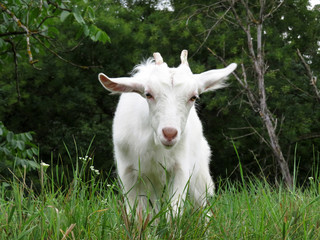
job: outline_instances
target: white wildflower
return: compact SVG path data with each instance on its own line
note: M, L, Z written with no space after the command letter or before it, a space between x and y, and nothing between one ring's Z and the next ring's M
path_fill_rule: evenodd
M93 168L95 167L92 165L90 167L91 168L89 169L97 175L99 175L100 174L99 170Z
M46 170L50 165L46 163L42 162L41 161L40 165L43 170L46 171Z
M44 167L49 167L50 165L43 162L41 162L40 165Z
M92 159L92 158L86 155L85 157L79 157L79 160L83 160L81 161L86 162L89 160L90 162Z

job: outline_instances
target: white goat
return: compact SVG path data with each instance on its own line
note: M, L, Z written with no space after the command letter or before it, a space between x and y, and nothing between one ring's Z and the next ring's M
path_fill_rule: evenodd
M214 192L214 184L209 172L210 150L207 142L203 135L202 125L196 113L195 102L201 93L214 90L224 86L224 81L228 75L234 71L237 65L233 63L226 68L204 72L200 74L192 74L187 61L187 50L183 50L181 54L181 65L177 68L169 68L159 53L153 53L154 60L150 59L146 62L135 67L133 77L109 78L101 72L98 77L101 83L105 88L113 93L123 93L120 98L115 115L113 125L113 142L118 174L123 185L128 201L129 207L133 207L136 200L140 210L148 208L150 202L155 203L161 196L165 187L169 189L171 205L175 215L185 198L188 186L190 195L196 204L200 206L205 204L206 193L211 197ZM168 179L171 183L167 187Z

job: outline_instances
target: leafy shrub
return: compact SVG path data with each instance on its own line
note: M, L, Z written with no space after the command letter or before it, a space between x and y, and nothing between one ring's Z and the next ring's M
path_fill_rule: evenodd
M9 168L20 167L26 168L28 170L39 168L39 164L35 160L38 155L38 148L32 141L33 139L32 134L34 133L30 132L20 133L16 134L6 128L0 120L0 172L1 174Z

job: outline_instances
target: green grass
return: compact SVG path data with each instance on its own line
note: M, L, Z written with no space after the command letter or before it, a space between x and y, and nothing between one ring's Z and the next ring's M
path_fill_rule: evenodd
M320 239L320 180L317 170L313 177L309 179L304 188L295 187L294 191L290 191L283 186L274 187L265 181L254 178L245 178L242 173L242 183L233 183L227 180L218 182L215 197L209 200L209 205L203 209L195 209L187 200L181 215L174 219L166 218L170 211L168 200L161 201L162 207L158 214L138 213L134 216L127 214L124 205L124 198L119 192L119 185L103 179L100 174L91 167L93 160L76 157L78 161L73 168L73 172L69 173L60 166L39 169L40 192L35 192L34 187L30 184L25 183L27 176L22 173L20 179L14 175L10 181L2 182L0 188L0 239L125 239L267 239ZM209 211L212 217L205 217Z

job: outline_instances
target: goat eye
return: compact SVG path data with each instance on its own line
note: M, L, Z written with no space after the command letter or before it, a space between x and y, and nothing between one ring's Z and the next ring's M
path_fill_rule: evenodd
M146 93L145 95L147 99L152 99L153 97L150 93Z
M197 98L197 96L192 96L190 99L190 101L194 102Z

